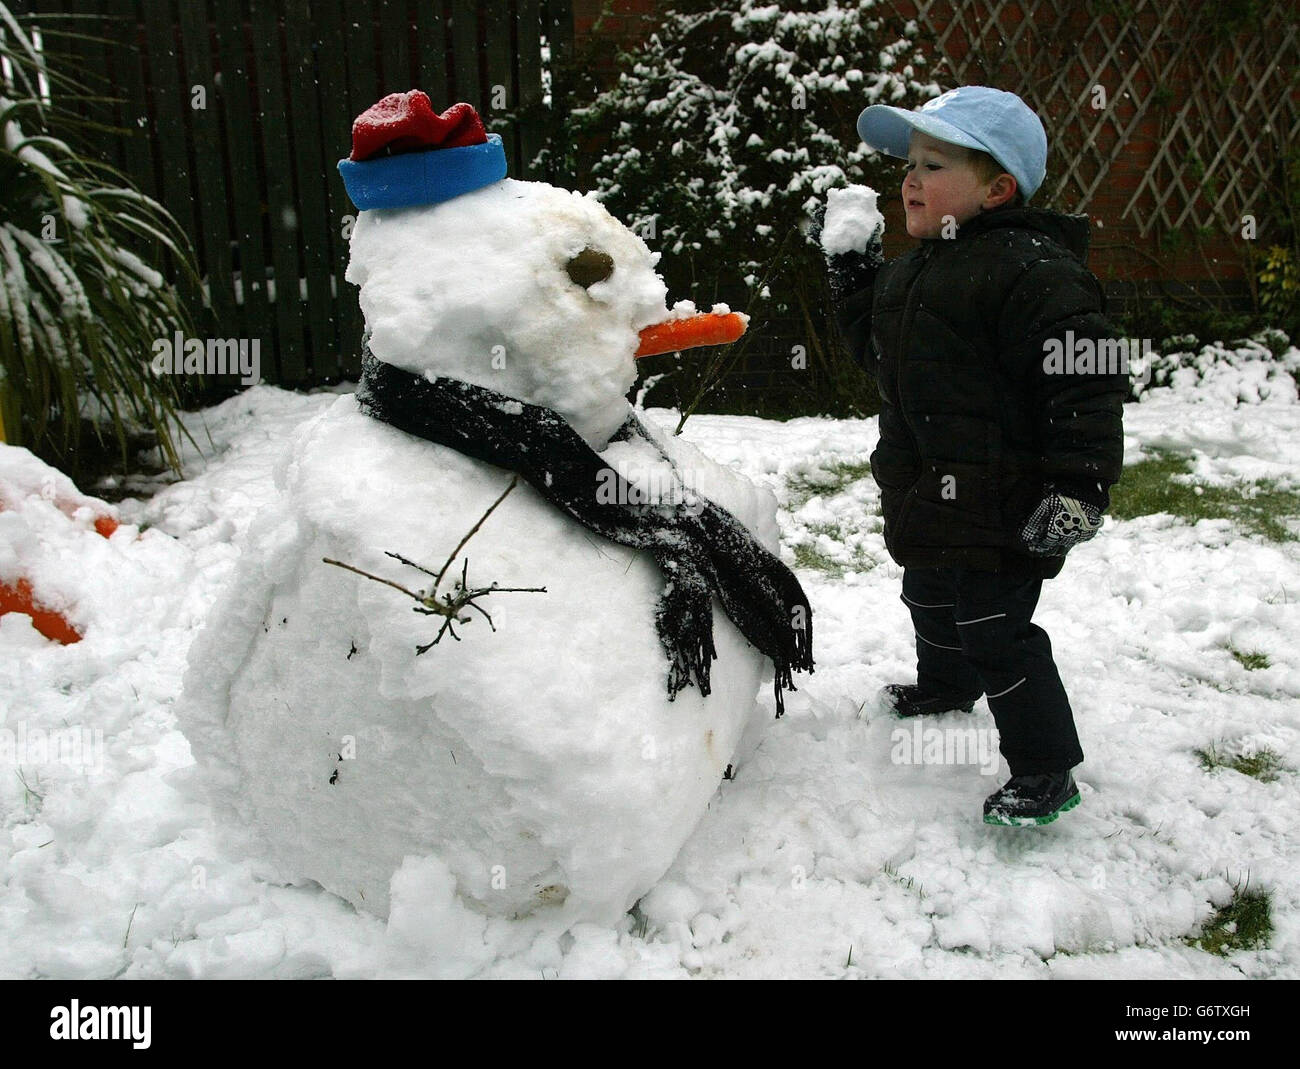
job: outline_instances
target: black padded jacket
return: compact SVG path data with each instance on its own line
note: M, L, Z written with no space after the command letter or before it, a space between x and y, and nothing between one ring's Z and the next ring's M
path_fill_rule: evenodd
M1018 533L1050 485L1106 509L1109 489L1120 477L1123 453L1122 408L1130 380L1115 346L1095 344L1118 336L1105 316L1105 299L1099 282L1085 266L1089 235L1087 218L1032 208L1002 208L981 214L961 226L953 239L923 239L920 247L880 267L871 285L844 298L836 315L853 357L878 383L881 400L880 437L870 463L881 493L885 540L893 560L906 567L964 567L979 570L1024 570L1048 579L1061 571L1063 557L1037 558L1025 552ZM1047 361L1050 338L1080 358L1073 371L1060 371ZM1090 348L1095 356L1091 366L1082 359Z

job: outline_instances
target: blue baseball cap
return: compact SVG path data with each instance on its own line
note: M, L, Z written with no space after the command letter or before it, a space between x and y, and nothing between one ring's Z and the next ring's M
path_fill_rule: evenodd
M1039 116L1014 93L983 86L963 86L947 91L912 111L885 105L869 105L858 117L857 130L865 145L893 156L906 159L912 130L918 130L939 140L989 153L1013 177L1027 202L1046 177L1047 136Z

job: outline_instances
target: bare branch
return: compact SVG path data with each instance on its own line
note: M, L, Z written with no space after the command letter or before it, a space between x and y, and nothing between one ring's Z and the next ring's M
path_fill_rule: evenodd
M514 489L518 482L518 475L514 475L506 488L502 493L485 512L455 548L435 578L435 590L440 583L443 576L459 552L480 528L484 522L507 495Z
M322 558L323 562L332 565L348 570L365 577L392 587L408 595L417 601L424 602L423 597L390 580L374 575L349 564L328 558Z
M394 581L375 575L349 564L328 558L321 558L325 562L396 589L416 601L413 611L423 615L437 615L443 617L443 622L432 641L416 647L416 655L425 653L449 633L455 641L460 641L452 623L469 623L472 617L458 615L466 608L479 612L488 622L490 628L495 632L495 626L489 613L476 603L477 599L499 592L547 592L546 587L501 587L494 583L489 587L471 588L468 582L468 559L462 562L462 575L456 585L456 592L439 594L438 589L444 576L459 553L488 517L518 483L518 476L514 476L506 488L461 540L437 574L417 563L393 551L385 551L385 555L434 578L433 588L426 594L414 592Z

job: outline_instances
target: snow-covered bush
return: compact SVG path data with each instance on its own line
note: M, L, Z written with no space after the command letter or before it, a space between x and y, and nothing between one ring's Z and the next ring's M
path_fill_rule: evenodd
M1131 398L1141 400L1158 388L1173 388L1196 400L1211 400L1242 404L1296 402L1300 383L1300 351L1280 329L1265 329L1248 338L1202 343L1193 335L1181 335L1166 339L1161 350L1131 369Z
M56 133L77 123L60 109L62 100L82 92L74 81L52 68L5 5L0 2L0 51L8 77L0 77L0 187L5 191L0 200L0 413L7 442L27 447L64 470L76 470L82 418L116 442L126 460L127 434L137 427L153 432L168 462L178 463L174 442L176 395L171 379L150 374L152 343L190 325L175 291L149 261L166 249L183 269L194 274L193 255L185 235L162 206L141 194L121 172L82 156ZM41 98L40 79L52 86L53 104Z
M703 303L719 299L756 313L755 328L770 320L794 320L797 338L809 346L809 367L827 359L827 310L821 255L804 234L810 211L831 188L857 182L892 191L901 177L898 161L867 151L856 134L855 119L871 102L913 107L941 91L926 78L914 23L903 23L875 0L765 3L748 0L721 9L714 0L681 0L659 18L659 28L637 51L621 56L618 84L571 113L566 140L571 146L599 144L600 156L591 168L591 182L608 208L664 254L659 266L674 293Z

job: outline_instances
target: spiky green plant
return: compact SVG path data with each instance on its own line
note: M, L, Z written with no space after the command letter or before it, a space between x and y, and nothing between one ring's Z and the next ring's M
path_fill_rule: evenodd
M0 53L8 63L9 79L0 78L0 252L0 406L5 438L76 474L84 419L103 442L114 442L128 465L128 442L133 432L152 432L167 463L177 468L178 396L172 379L154 375L149 367L154 339L189 330L191 321L177 293L154 265L166 251L180 270L197 279L192 246L163 206L142 194L122 172L86 157L64 138L90 125L67 110L65 102L92 97L73 79L53 67L6 5L0 2ZM42 100L41 79L49 85L52 101Z

